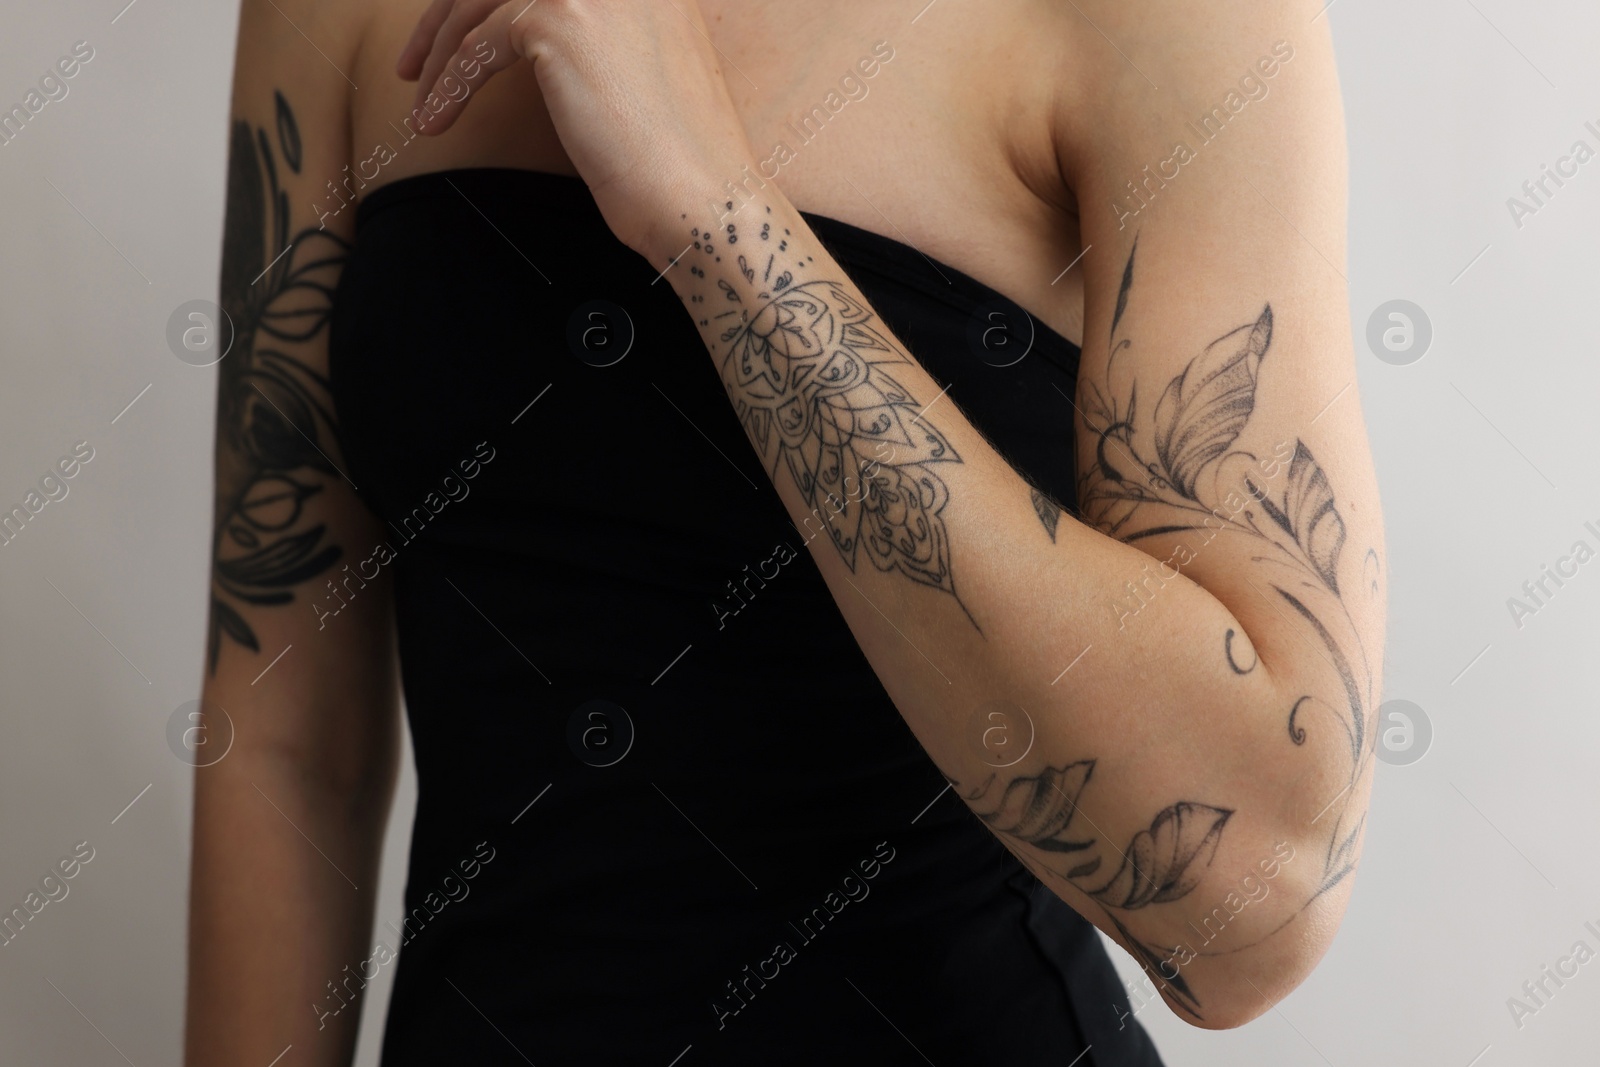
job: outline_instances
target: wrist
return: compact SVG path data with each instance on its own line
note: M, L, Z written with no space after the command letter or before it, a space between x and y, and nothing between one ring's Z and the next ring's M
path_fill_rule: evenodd
M694 176L678 182L664 209L657 212L640 252L659 270L669 270L670 263L709 235L722 235L716 241L737 255L737 233L750 225L758 231L763 221L790 226L799 214L773 179L762 176L758 163L741 161L719 169L701 167Z

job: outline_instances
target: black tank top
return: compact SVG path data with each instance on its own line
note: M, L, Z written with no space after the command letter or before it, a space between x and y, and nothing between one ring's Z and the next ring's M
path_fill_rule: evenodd
M382 927L376 940L400 955L382 1048L384 1067L444 1063L569 1065L894 1064L1114 1067L1160 1064L1092 927L1036 882L949 790L876 679L748 443L691 319L666 280L612 236L579 178L485 167L418 175L373 190L359 206L355 248L336 291L331 328L331 378L349 476L388 529L382 561L395 575L402 674L419 784L402 928ZM805 219L896 336L1011 462L1065 505L1075 500L1070 418L1079 350L991 288L888 237L809 213Z

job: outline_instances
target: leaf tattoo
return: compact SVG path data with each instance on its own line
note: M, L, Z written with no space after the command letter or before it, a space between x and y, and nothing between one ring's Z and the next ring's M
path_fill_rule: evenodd
M1331 482L1303 440L1281 443L1270 465L1239 445L1257 410L1261 370L1273 353L1275 317L1271 304L1206 345L1161 389L1153 411L1140 411L1136 366L1121 393L1111 386L1119 357L1138 348L1128 325L1137 320L1136 241L1122 272L1101 376L1080 380L1078 405L1088 445L1078 481L1079 508L1084 521L1129 544L1160 537L1204 545L1223 532L1256 540L1247 558L1262 581L1251 583L1331 666L1326 686L1299 697L1287 711L1287 744L1301 746L1329 723L1343 733L1349 758L1344 789L1318 816L1326 836L1320 876L1296 914L1355 870L1366 815L1352 787L1372 767L1375 677L1360 633L1343 598L1340 573L1347 533ZM1078 804L1094 762L1088 760L1002 783L990 781L968 800L990 827L1058 858L1057 864L1028 862L1076 886L1101 905L1126 944L1183 1011L1199 1016L1200 1003L1184 978L1170 967L1174 952L1131 932L1135 911L1186 898L1210 869L1233 810L1187 800L1167 805L1120 850L1121 863L1108 877L1094 835L1078 827ZM1243 636L1230 629L1219 641L1226 668L1233 677L1250 675L1259 660L1241 656ZM1381 565L1371 550L1362 562L1362 584L1376 596Z
M321 336L329 320L334 286L350 249L348 241L312 226L291 235L289 197L280 184L274 150L265 130L237 120L231 134L228 173L228 201L221 272L221 304L236 330L233 346L219 365L212 598L208 654L209 669L214 673L224 637L256 653L261 643L239 609L245 605L280 605L294 601L292 587L319 575L340 558L341 548L329 542L326 525L307 521L304 508L339 471L330 458L337 432L327 380L296 352ZM296 120L282 93L275 93L277 153L294 174L302 166L302 145Z
M1274 503L1253 479L1246 478L1248 489L1262 507L1267 516L1299 544L1315 571L1334 593L1338 593L1337 562L1346 537L1345 526L1335 507L1334 497L1327 478L1302 441L1297 441L1289 472L1282 506Z
M1295 568L1331 593L1344 630L1356 632L1340 594L1339 569L1347 532L1329 480L1305 443L1296 437L1282 493L1275 497L1255 469L1242 476L1244 491L1259 511L1247 507L1225 516L1209 475L1237 457L1252 462L1257 457L1236 447L1255 410L1260 369L1272 350L1275 314L1268 303L1253 321L1229 330L1192 358L1163 391L1147 428L1151 452L1145 452L1145 433L1137 414L1137 382L1130 386L1126 412L1094 382L1087 382L1082 420L1095 441L1095 461L1079 474L1080 506L1087 521L1129 543L1148 537L1191 533L1208 542L1219 528L1260 538L1278 551L1255 559ZM1352 774L1360 772L1371 698L1363 695L1350 657L1340 649L1324 617L1273 581L1272 587L1288 600L1336 665L1349 712L1339 721L1357 751ZM1133 343L1117 336L1133 290L1134 251L1130 251L1120 290L1111 341L1111 359ZM1306 737L1291 708L1288 731L1298 745ZM1229 667L1246 674L1230 658Z
M1159 812L1148 830L1138 832L1121 852L1122 863L1109 880L1094 880L1102 865L1100 856L1081 857L1063 875L1081 890L1107 907L1130 910L1181 899L1193 890L1213 860L1224 827L1233 811L1202 804L1181 801ZM1002 787L994 775L975 793L966 798L989 827L1049 853L1084 853L1095 845L1094 837L1075 830L1079 799L1096 763L1091 759L1045 770L1037 776L1018 776Z
M1042 525L1048 534L1053 544L1056 540L1057 529L1061 512L1061 508L1037 489L1030 489L1031 501L1035 511Z
M1205 1018L1200 1011L1200 1003L1181 971L1175 968L1171 974L1166 973L1176 952L1173 948L1161 949L1146 943L1133 935L1114 913L1107 912L1111 922L1122 936L1124 942L1130 946L1136 958L1147 973L1153 976L1173 994L1173 1002L1186 1013L1197 1019Z
M1066 853L1089 850L1095 842L1093 838L1076 839L1067 833L1075 821L1079 796L1092 774L1095 762L1092 758L1057 768L1047 768L1038 776L1018 776L1002 787L993 774L977 792L967 798L984 822L998 832L1009 834L1042 850ZM1073 867L1066 877L1073 879L1090 875L1100 866L1097 858ZM988 811L977 810L988 805Z
M1161 811L1148 829L1135 835L1124 852L1124 862L1113 879L1093 895L1110 906L1131 909L1183 899L1193 890L1214 858L1224 826L1232 814L1231 810L1182 801Z
M1258 370L1271 342L1273 317L1268 305L1254 324L1239 328L1211 343L1168 387L1155 408L1155 448L1163 467L1166 482L1188 499L1196 499L1196 480L1203 469L1230 449L1253 411Z
M1137 248L1137 237L1136 237L1123 271L1110 330L1113 340L1127 306L1129 294L1132 287L1134 264Z

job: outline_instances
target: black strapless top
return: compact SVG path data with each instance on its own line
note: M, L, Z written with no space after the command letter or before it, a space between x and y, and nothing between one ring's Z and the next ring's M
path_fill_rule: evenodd
M1091 926L1041 886L949 791L876 679L748 443L689 315L665 280L610 234L581 179L491 167L420 175L377 188L359 205L356 243L333 300L331 378L349 474L389 529L406 702L420 786L405 896L408 913L382 1053L384 1067L448 1063L521 1065L904 1064L1113 1067L1160 1064ZM1005 456L1065 505L1075 499L1070 417L1079 350L990 287L895 240L810 213L806 220L888 326Z

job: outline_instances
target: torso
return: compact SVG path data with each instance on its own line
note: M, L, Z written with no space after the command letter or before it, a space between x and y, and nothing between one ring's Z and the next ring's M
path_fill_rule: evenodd
M730 622L716 599L797 531L775 494L752 491L761 471L688 316L627 249L586 240L600 221L575 209L582 185L455 175L505 233L492 233L449 192L392 190L388 207L373 203L343 274L329 325L329 375L347 467L398 542L395 615L420 789L405 903L430 926L404 950L386 1026L385 1065L504 1058L503 1043L588 1059L600 1033L631 1062L668 1061L689 1047L698 1063L900 1062L905 1030L959 1062L1072 1063L1091 1048L1108 1062L1159 1064L1090 925L1036 882L953 796L927 807L945 785L874 674L804 551ZM1079 271L1051 284L1078 254L1076 220L1050 135L1062 60L1044 47L1052 17L1014 10L996 20L939 0L912 26L914 11L831 20L815 5L720 17L728 0L701 0L752 146L763 156L782 138L796 154L775 179L797 207L907 244L1012 298L1069 341L1081 338ZM912 255L832 228L837 257L902 336L1029 479L1070 505L1075 481L1067 419L1078 354L1048 338L1015 367L983 366L963 338L978 298L970 279L947 288ZM488 166L573 174L525 64L494 78L444 138L403 140L413 87L391 73L417 8L411 2L371 23L351 68L351 160L389 142L399 150L363 191L433 172ZM569 356L568 310L597 295L653 321L651 351L601 369ZM622 763L600 768L570 748L574 712L613 700L637 725ZM797 926L878 843L894 861L817 941ZM882 40L895 53L808 145L789 130ZM478 441L499 457L471 487L470 504L421 514L415 545L407 519ZM466 901L428 922L430 888L480 839L500 854ZM792 939L801 955L748 1014L730 983ZM827 685L775 684L764 660L772 648L805 648ZM509 247L582 242L567 273L539 281ZM637 1026L616 1029L617 1004Z
M1087 1061L1159 1067L1092 926L1027 872L950 791L863 654L805 545L812 523L797 526L774 492L694 324L648 263L619 243L596 239L605 223L579 178L550 176L561 156L450 154L373 190L328 312L328 382L343 470L372 508L383 546L351 571L392 566L397 643L419 790L405 879L407 928L385 1027L384 1066L505 1061L507 1043L547 1062L604 1062L799 1065L915 1060L906 1043L941 1049L941 1061L1037 1067ZM811 225L870 304L999 451L1038 487L1071 508L1076 482L1068 426L1078 351L1041 331L1024 359L997 367L969 347L975 312L999 294L949 265L949 285L898 239L817 213ZM599 367L574 343L570 325L589 300L607 301L650 328L635 353ZM476 854L487 869L445 906L445 875ZM786 672L773 650L792 650L812 667ZM619 756L589 746L627 731ZM563 269L537 269L560 249Z
M920 14L902 5L879 11L837 0L801 7L700 0L712 41L727 60L724 74L758 161L776 157L776 182L796 206L895 238L994 287L1071 341L1082 341L1081 273L1063 271L1081 251L1074 199L1062 179L1051 129L1060 88L1068 79L1068 46L1080 29L1063 9L1037 4L982 7L939 0ZM395 150L360 192L415 174L471 166L497 166L575 174L548 119L531 66L519 63L488 82L452 131L437 139L403 137L415 86L394 76L394 64L423 7L412 2L372 11L350 76L361 90L351 94L351 161L368 160L379 143ZM885 40L894 53L863 79L856 65ZM829 113L825 124L798 127L814 106ZM851 98L839 86L846 73L856 76ZM773 157L780 141L790 154Z

